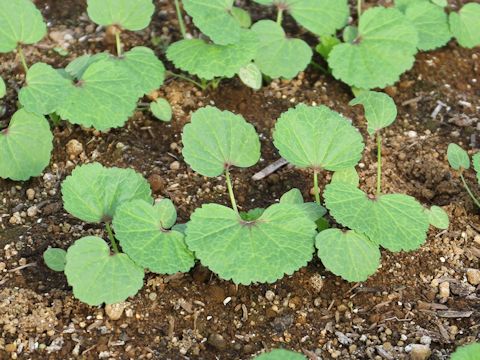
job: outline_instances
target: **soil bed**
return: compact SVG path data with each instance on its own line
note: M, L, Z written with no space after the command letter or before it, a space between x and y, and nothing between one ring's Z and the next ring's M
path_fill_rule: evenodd
M148 178L157 197L169 197L177 206L180 220L186 222L195 208L209 202L229 204L223 178L207 179L192 172L183 161L181 154L181 131L192 111L209 104L241 114L254 125L262 140L262 160L252 168L232 172L237 200L242 209L267 206L293 187L301 189L306 199L310 198L311 174L286 167L260 181L252 181L252 175L280 157L272 145L271 132L280 113L299 103L324 104L349 117L365 136L367 147L359 170L364 190L374 193L376 159L374 142L368 138L362 110L347 106L352 97L348 88L329 76L310 70L291 81L274 81L255 93L236 80L223 81L218 90L202 92L187 82L169 79L160 91L174 107L174 119L169 125L156 121L149 114L138 111L125 127L102 134L64 123L55 130L53 161L41 177L22 183L0 180L0 358L39 359L97 358L130 359L248 359L262 350L283 347L302 352L311 359L406 359L423 344L432 351L431 359L445 359L457 345L480 339L480 288L467 283L466 270L480 268L480 214L448 167L446 149L449 142L456 142L466 148L478 149L480 141L480 49L466 50L452 42L441 50L419 54L415 66L395 86L387 89L399 107L398 121L385 133L384 162L384 191L405 193L414 196L427 205L440 205L450 214L451 226L448 231L431 230L426 245L416 252L396 254L382 251L382 268L366 282L357 284L348 283L326 271L319 260L314 260L304 269L271 285L237 286L221 280L198 264L190 273L172 276L147 275L145 286L136 297L129 299L119 320L113 321L102 307L89 307L74 299L63 274L54 273L43 264L42 253L49 246L65 248L84 235L102 234L102 228L77 221L63 210L59 185L78 163L97 161L105 165L134 168ZM26 47L28 62L43 61L59 67L81 54L99 52L113 46L104 42L103 30L95 28L86 15L84 1L37 0L37 4L50 24L50 37L35 47ZM179 37L172 1L159 0L152 24L147 30L126 36L126 48L141 44L152 47L152 35L170 43ZM13 54L1 56L0 71L9 89L0 125L6 125L16 106L16 90L23 85L23 77ZM72 139L82 144L83 151L76 155L66 149ZM67 43L69 55L63 58L52 49ZM247 7L257 16L266 9L247 3ZM438 290L448 283L449 292L442 298ZM158 55L168 65L160 45L155 48ZM476 187L473 173L466 179ZM292 24L289 29L291 34L300 32ZM322 186L329 181L329 175L323 175Z

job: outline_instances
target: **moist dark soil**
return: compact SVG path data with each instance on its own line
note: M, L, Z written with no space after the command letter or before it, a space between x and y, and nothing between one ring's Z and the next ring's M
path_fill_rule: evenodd
M199 264L190 273L171 276L147 274L144 289L124 303L120 319L114 321L104 307L88 307L74 298L63 274L51 271L43 264L42 253L49 246L67 249L76 239L88 235L104 235L102 227L83 223L69 215L62 207L60 184L76 165L97 161L105 165L132 168L148 178L156 197L169 197L178 208L180 221L187 222L194 209L207 202L228 203L224 178L208 179L193 172L181 158L181 132L192 111L206 105L213 105L242 115L256 127L262 142L262 159L255 167L233 171L235 192L240 207L246 210L271 204L292 187L300 188L306 199L311 199L312 174L287 166L259 181L252 180L253 174L280 158L271 140L272 130L280 114L299 103L326 105L350 118L365 136L367 145L364 157L358 167L364 191L374 193L376 167L375 144L368 137L362 109L347 106L352 96L349 88L330 76L311 69L290 81L273 81L255 93L235 79L222 81L218 89L201 91L183 80L168 79L159 91L173 106L174 118L171 123L158 122L147 112L137 111L124 128L102 133L64 123L54 128L54 151L51 163L42 176L26 182L0 181L0 359L247 359L267 349L283 347L304 353L310 359L426 359L429 351L432 359L446 359L456 346L480 339L480 287L467 282L467 269L480 269L480 214L466 193L457 175L450 171L446 157L446 147L451 141L477 152L480 141L480 49L464 50L453 41L442 49L418 55L414 66L396 85L385 89L399 106L398 122L385 132L383 185L385 193L398 192L414 196L427 206L440 205L450 214L451 226L445 231L431 229L426 243L419 251L396 254L383 250L381 269L364 283L349 283L327 272L317 258L305 268L272 284L238 286L222 280ZM29 63L44 61L60 68L79 55L113 49L102 28L98 28L87 18L85 0L37 0L38 4L49 24L50 35L39 44L24 48ZM150 28L140 32L123 34L126 48L141 44L153 48L171 70L164 56L165 45L180 38L172 1L160 0ZM14 54L0 55L0 73L7 81L9 90L0 119L1 126L7 126L10 115L16 110L16 93L25 79ZM257 18L274 15L269 9L241 1ZM288 32L314 42L287 18ZM466 173L467 180L479 196L473 173ZM53 48L64 47L69 54L63 57ZM81 153L71 151L72 144L82 144ZM322 187L330 180L326 172L321 179Z

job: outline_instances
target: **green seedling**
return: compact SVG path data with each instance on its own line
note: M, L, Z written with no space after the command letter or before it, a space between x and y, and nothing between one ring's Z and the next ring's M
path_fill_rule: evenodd
M154 101L151 102L149 108L151 112L158 120L166 122L170 122L172 118L172 108L168 101L162 98L159 98Z
M457 348L455 352L451 355L451 360L476 360L480 359L480 343L473 343L471 344L465 345Z
M464 175L463 176L464 171L470 169L471 165L470 159L468 153L464 149L457 145L452 143L448 145L447 155L449 163L452 168L457 171L467 192L475 204L480 208L480 200L476 197L466 181ZM478 184L480 185L480 152L477 152L472 158L473 163L473 167L476 173L477 177Z
M73 288L74 295L80 300L90 305L98 305L102 303L116 303L136 294L143 285L144 267L155 273L170 274L182 271L188 271L194 264L194 256L186 247L183 233L175 229L176 211L171 201L166 198L154 206L149 184L142 176L129 169L105 168L97 163L77 167L62 185L64 207L70 214L86 222L104 224L110 244L98 237L85 237L76 241L65 253L59 249L48 249L44 255L45 261L50 268L56 271L64 271L69 283Z
M299 353L282 349L276 349L269 352L260 355L254 358L256 360L306 360L306 357Z
M241 79L243 83L254 90L259 90L262 86L263 76L262 78L262 73L258 67L255 63L250 63L240 69L238 73L239 78Z
M480 45L480 4L471 2L472 3L465 4L459 12L451 12L449 17L450 27L452 34L457 40L460 45L467 48L472 48Z
M0 0L0 29L3 29L0 33L0 53L7 53L16 49L20 57L23 68L27 73L28 67L25 56L21 45L34 44L41 40L46 35L47 31L46 25L40 12L30 0Z
M23 109L16 112L12 117L8 128L0 131L0 177L15 180L27 180L31 177L40 175L50 161L50 155L53 148L53 137L48 122L43 116L29 113Z
M189 249L195 253L202 263L224 279L231 279L237 284L249 284L254 282L271 283L287 274L291 274L311 260L316 226L311 217L307 216L305 206L287 203L274 204L266 209L257 209L245 213L238 210L230 174L232 167L246 168L253 165L260 159L260 142L254 128L240 116L211 107L206 107L195 112L190 123L185 126L182 137L184 159L195 171L204 176L215 177L224 174L232 208L217 204L206 204L194 211L186 229L186 241Z

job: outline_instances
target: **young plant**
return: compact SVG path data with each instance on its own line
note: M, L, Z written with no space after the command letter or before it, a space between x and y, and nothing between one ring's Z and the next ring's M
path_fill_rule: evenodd
M154 206L149 184L142 176L129 169L105 168L97 163L77 167L62 185L62 192L65 209L74 216L88 223L104 223L110 244L98 237L90 236L77 240L64 255L60 249L48 249L44 255L45 262L53 270L62 271L62 260L65 274L75 296L80 300L90 305L108 304L122 301L138 292L143 285L144 267L154 272L170 274L182 271L187 271L194 265L194 256L186 247L183 233L174 229L176 218L176 212L170 200L164 199Z
M473 343L459 347L456 350L451 356L451 360L478 360L480 357L479 358L480 350L480 343L476 342L478 343Z
M196 111L192 116L191 123L186 125L182 135L184 159L195 171L204 176L215 177L224 174L232 208L217 204L206 204L194 211L186 229L186 241L189 249L193 251L203 264L224 279L232 279L234 283L247 285L254 282L271 283L287 274L291 274L307 263L312 256L316 225L312 217L307 216L303 205L291 204L288 198L285 203L276 204L264 209L255 209L246 213L239 211L234 195L230 172L233 167L248 167L253 165L260 159L260 141L255 129L240 116L212 107L206 107Z
M467 152L459 146L453 143L448 145L447 155L449 163L452 168L457 171L467 192L475 204L480 208L480 200L474 194L470 188L464 177L463 172L469 169L471 165L469 156ZM473 167L476 173L477 177L478 184L480 185L480 152L477 152L472 158L473 163Z
M306 360L306 357L299 353L282 349L276 349L269 352L260 355L256 357L255 356L255 360Z
M465 4L459 12L451 12L449 17L450 27L452 34L457 40L460 45L467 48L471 48L480 45L480 4L471 2L473 3Z

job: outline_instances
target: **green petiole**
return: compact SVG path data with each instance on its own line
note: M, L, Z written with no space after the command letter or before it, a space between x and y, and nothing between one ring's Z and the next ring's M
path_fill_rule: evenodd
M318 170L315 169L314 172L314 192L315 200L318 205L320 205L320 198L318 182Z
M232 184L230 176L229 170L227 167L225 170L226 181L229 194L232 207L238 215L238 209L234 195L233 190Z
M115 253L119 253L119 251L114 235L109 222L106 222L105 224L106 228L113 250Z
M460 173L460 177L467 192L477 206L478 207L480 208L480 202L475 196L468 185L462 173Z
M382 137L380 133L377 133L376 140L377 138L377 188L376 193L377 197L381 195L382 189Z
M25 72L26 73L28 72L29 68L27 64L26 59L24 53L20 44L17 46L17 50L21 60L21 62Z
M175 0L175 6L178 20L181 33L183 38L185 39L186 37L186 27L182 14L180 7L179 0Z

